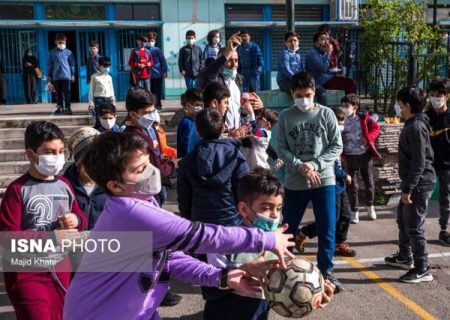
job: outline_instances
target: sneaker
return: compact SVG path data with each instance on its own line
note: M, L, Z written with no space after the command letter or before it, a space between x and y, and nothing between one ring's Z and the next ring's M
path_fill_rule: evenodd
M339 244L336 244L335 253L335 255L339 256L350 257L355 257L356 255L356 251L350 248L349 244L347 243L343 243Z
M182 296L175 293L170 289L169 289L166 294L164 298L161 303L162 306L174 306L178 304L181 301L182 297Z
M384 261L385 261L386 264L396 267L402 268L408 270L414 269L413 268L413 260L411 257L405 258L400 257L400 253L398 252L389 257L385 257Z
M442 244L446 246L450 246L450 233L444 230L441 230L439 234L439 240Z
M374 206L367 206L366 209L367 207L367 212L370 220L376 220L377 218L376 212L375 211Z
M295 235L294 240L295 244L295 248L299 254L303 254L305 249L304 246L306 240L306 236L302 233L300 231Z
M61 106L57 106L57 108L54 112L54 115L61 115L63 112L63 108Z
M335 285L335 289L334 292L335 294L345 290L345 289L342 284L338 279L336 279L332 271L330 270L322 274L325 280L328 280Z
M410 283L412 283L429 282L433 280L433 276L429 270L429 268L423 271L421 271L416 268L414 268L403 275L399 278L401 282Z
M352 214L352 218L350 222L353 224L358 224L359 222L359 211L352 211L351 214Z
M282 168L284 164L283 160L279 159L277 159L271 169L271 173L273 174L277 172Z

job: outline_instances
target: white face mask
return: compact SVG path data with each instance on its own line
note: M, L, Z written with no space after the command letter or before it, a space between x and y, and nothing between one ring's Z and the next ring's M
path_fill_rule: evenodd
M129 190L125 190L127 191L140 196L148 196L157 195L161 190L161 179L160 170L154 166L150 162L146 168L138 177L135 183L131 183L125 182L124 184L131 186L135 186Z
M296 106L299 110L303 112L307 112L312 109L313 105L313 98L294 98L294 102Z
M116 122L115 119L100 119L101 126L105 129L109 130L112 129Z
M190 45L194 45L195 43L195 39L187 39L187 44Z
M222 74L223 72L223 75L227 78L235 79L237 75L237 70L235 69L224 68Z
M394 106L394 109L397 117L401 117L401 109L399 104L397 102Z
M100 67L100 71L104 74L108 74L110 70L110 67Z
M154 47L155 46L155 42L153 41L152 41L148 43L149 48L150 47Z
M34 164L38 172L43 175L48 176L53 176L63 169L65 162L64 154L61 154L57 155L39 155L38 158L39 156L38 164Z
M156 117L155 112L150 112L152 113L148 113L140 117L138 121L139 126L144 129L149 129L153 124L156 120Z
M213 38L212 39L212 43L214 44L218 44L220 41L220 37L215 37Z
M66 49L66 45L64 44L59 44L57 45L58 49L62 50Z
M445 97L430 97L430 101L434 109L437 110L442 108L446 102Z
M352 115L353 113L353 111L349 108L344 107L340 107L340 108L344 113L346 117L348 117Z

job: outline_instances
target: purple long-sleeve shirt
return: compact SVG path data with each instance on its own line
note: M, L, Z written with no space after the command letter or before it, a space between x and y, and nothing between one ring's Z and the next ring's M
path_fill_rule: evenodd
M153 289L149 290L142 285L146 283L145 278L150 279L155 276L159 259L154 258L148 273L128 272L93 272L77 273L71 284L65 300L64 311L64 320L81 319L159 319L158 308L168 288L167 278L162 277L164 273L175 279L194 284L205 286L219 286L220 269L197 260L178 250L182 248L186 252L204 253L223 252L231 253L250 252L260 252L274 249L276 240L274 233L266 233L257 228L227 227L192 222L182 218L160 208L153 198L148 201L122 197L109 197L93 231L147 231L153 233L153 252L167 252L169 256L161 274L160 280ZM89 261L89 256L84 255L80 268ZM141 256L129 260L131 264L137 264ZM149 263L147 258L143 263Z

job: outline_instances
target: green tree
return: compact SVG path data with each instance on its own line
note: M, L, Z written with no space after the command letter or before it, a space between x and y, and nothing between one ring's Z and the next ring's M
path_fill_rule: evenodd
M360 24L363 30L362 37L363 43L362 58L366 79L364 79L370 87L375 111L387 113L394 104L395 94L400 88L408 83L408 69L412 53L415 70L415 79L411 79L416 84L433 76L433 72L438 63L440 53L443 53L442 33L438 27L428 25L425 19L427 6L425 1L403 0L368 0L366 7L361 9Z

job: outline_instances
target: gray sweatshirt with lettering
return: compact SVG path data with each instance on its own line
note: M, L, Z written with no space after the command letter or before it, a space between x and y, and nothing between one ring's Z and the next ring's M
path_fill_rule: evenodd
M335 185L334 162L339 158L343 148L341 134L338 126L336 117L331 109L322 105L316 104L314 110L307 112L301 112L295 105L289 109L283 110L280 114L277 129L277 145L279 156L285 163L285 188L292 190L306 190L310 188L302 174L299 171L300 166L304 163L311 161L321 176L321 186Z

